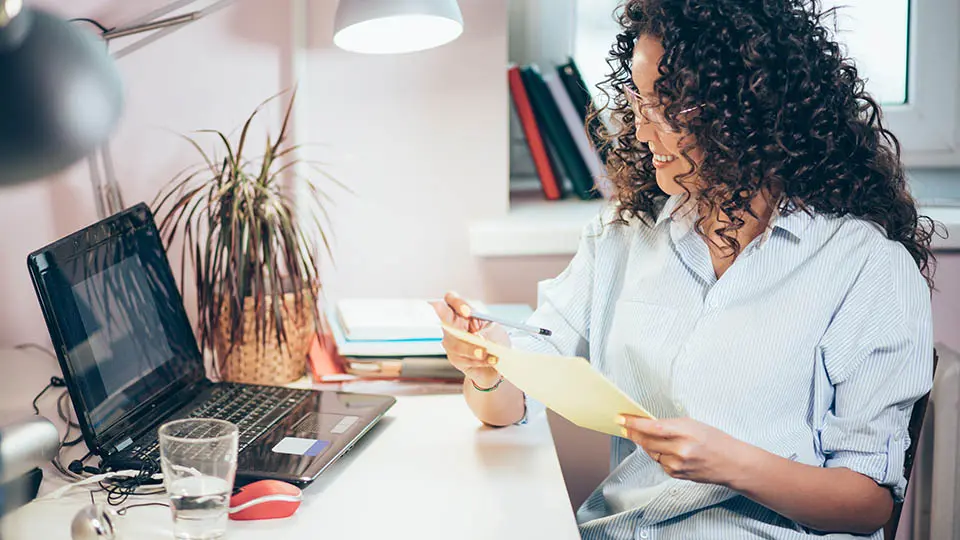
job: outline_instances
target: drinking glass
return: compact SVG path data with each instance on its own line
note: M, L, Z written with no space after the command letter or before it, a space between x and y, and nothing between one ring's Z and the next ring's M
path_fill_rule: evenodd
M238 446L238 426L226 421L213 419L185 419L164 423L159 430L159 441L164 485L169 497L174 523L174 537L179 540L211 540L223 538L226 530L229 502L233 487L237 464Z

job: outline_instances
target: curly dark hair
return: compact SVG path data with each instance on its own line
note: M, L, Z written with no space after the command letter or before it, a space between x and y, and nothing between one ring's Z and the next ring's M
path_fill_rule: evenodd
M908 191L897 138L883 126L880 106L866 91L854 63L843 55L824 23L834 10L822 10L818 0L628 0L614 12L622 26L607 60L612 71L598 87L607 96L607 104L594 114L609 112L611 120L598 130L619 205L619 222L634 216L648 223L666 197L657 185L649 147L635 138L634 113L624 97L623 86L630 83L634 44L641 34L659 39L664 49L654 87L670 127L688 132L694 141L680 152L703 185L697 199L703 215L718 211L732 220L715 231L735 254L742 249L734 237L757 194L776 193L790 210L839 216L852 215L880 225L888 237L904 245L931 287L934 261L930 246L934 223L918 214L916 203ZM687 153L694 144L703 151L703 160L697 165ZM696 115L677 114L690 107L698 108ZM701 218L696 231L704 236Z

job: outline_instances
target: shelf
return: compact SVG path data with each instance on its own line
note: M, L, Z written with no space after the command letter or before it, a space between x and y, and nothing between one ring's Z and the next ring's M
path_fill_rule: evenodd
M485 257L541 255L571 255L576 251L583 226L592 218L597 216L603 207L603 200L585 201L577 199L568 199L550 202L540 198L529 200L511 200L511 210L503 217L479 221L471 225L469 232L471 253L476 256Z
M559 255L569 256L575 253L583 226L599 214L603 206L603 201L584 201L576 199L549 201L538 197L512 200L510 211L502 217L473 222L469 230L470 247L472 255L480 257L505 257ZM934 250L960 250L960 206L921 206L921 214L943 223L948 233L947 240L935 236L933 244Z
M932 246L934 250L960 250L960 206L920 206L920 214L927 216L943 224L948 235L946 239L935 236L933 240Z

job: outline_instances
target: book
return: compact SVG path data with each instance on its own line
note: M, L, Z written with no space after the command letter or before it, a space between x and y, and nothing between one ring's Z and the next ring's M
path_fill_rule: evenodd
M565 123L550 91L547 87L538 68L535 63L521 68L522 79L529 93L536 117L541 123L542 131L546 133L547 139L553 148L569 179L577 196L584 200L595 199L599 194L594 188L594 181Z
M336 305L338 320L347 340L353 341L441 340L443 336L440 321L433 308L425 299L384 299L352 298L338 301Z
M556 71L583 122L586 124L588 137L597 150L601 163L606 164L606 152L604 144L599 135L601 124L599 117L594 117L588 121L589 112L593 105L591 94L580 72L574 59L570 57L567 62L556 67Z
M458 382L463 380L463 374L449 363L446 356L401 357L343 357L338 355L332 338L328 335L322 340L315 335L307 355L311 379L316 383L347 383L365 380L387 380L429 382Z
M528 146L546 199L551 200L561 199L563 195L559 181L555 173L555 169L547 150L545 140L536 119L527 88L523 81L519 66L513 65L508 68L508 84L514 106L521 123Z
M307 357L310 374L314 382L321 383L332 383L350 381L356 379L355 375L349 374L345 371L342 361L338 356L330 335L326 335L323 339L315 335L310 346Z
M374 378L388 378L434 380L463 380L463 374L450 363L446 356L397 357L350 357L344 358L345 372L359 377Z
M544 73L543 79L555 102L562 118L574 141L578 150L592 177L594 186L598 188L603 184L604 172L597 152L589 140L584 122L578 113L558 74L554 73Z
M442 340L438 339L414 340L366 340L356 341L348 340L340 324L336 311L328 304L326 319L331 334L336 345L336 351L339 356L346 357L354 356L359 357L369 356L392 357L417 356L434 356L445 355L445 351L442 346Z

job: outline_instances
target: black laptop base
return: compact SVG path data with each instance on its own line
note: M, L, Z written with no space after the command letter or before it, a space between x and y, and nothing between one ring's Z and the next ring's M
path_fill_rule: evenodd
M231 421L240 427L240 443L236 484L240 485L262 479L277 479L305 487L351 448L378 421L396 400L386 396L227 383L209 383L209 389L194 407L185 407L182 413L172 415L167 421L185 418L216 418ZM156 429L151 429L131 441L128 447L111 455L102 457L102 468L113 471L126 470L159 470L159 453ZM241 395L247 404L240 407L224 407L225 396ZM260 394L274 397L262 400Z

